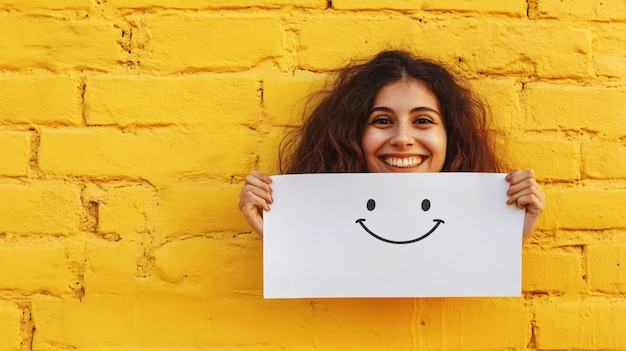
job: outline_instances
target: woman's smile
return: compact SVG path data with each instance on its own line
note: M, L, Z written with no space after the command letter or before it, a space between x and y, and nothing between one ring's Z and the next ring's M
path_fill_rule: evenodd
M410 168L418 166L422 163L423 157L421 156L383 156L383 162L388 165L393 167L404 168Z

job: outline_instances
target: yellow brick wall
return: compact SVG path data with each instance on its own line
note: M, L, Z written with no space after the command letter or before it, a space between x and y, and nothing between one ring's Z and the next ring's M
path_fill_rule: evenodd
M626 3L622 0L254 0L55 0L0 0L0 350L268 350L626 350ZM251 231L236 208L242 179L253 170L275 173L276 150L283 130L299 120L291 114L302 109L302 97L324 79L325 73L355 57L372 54L383 48L403 48L444 61L469 80L493 107L494 123L511 165L535 168L548 196L548 208L538 230L524 247L523 298L262 300L262 241Z

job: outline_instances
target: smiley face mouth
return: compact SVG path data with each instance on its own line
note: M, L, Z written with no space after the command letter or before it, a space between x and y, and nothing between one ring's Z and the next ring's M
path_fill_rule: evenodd
M377 239L388 243L395 244L408 244L417 242L424 239L433 233L437 229L439 225L445 223L443 220L438 219L434 219L433 222L437 222L436 223L433 228L432 228L425 234L417 238L409 240L403 241L397 241L384 238L376 234L369 229L364 223L365 219L362 218L355 221L362 226L365 231Z

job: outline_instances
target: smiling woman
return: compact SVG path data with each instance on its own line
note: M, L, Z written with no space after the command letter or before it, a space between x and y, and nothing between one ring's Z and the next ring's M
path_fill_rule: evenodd
M442 170L446 156L446 146L447 140L445 126L441 115L438 101L434 94L419 81L411 78L406 78L386 85L380 90L375 100L362 137L361 143L369 172L438 172Z
M281 173L288 174L308 173L397 172L503 172L503 167L496 153L488 127L488 120L485 105L448 70L441 64L401 51L384 51L369 60L350 64L337 71L330 88L314 96L319 102L305 117L301 127L285 139L279 156ZM536 181L532 170L513 170L505 177L509 183L508 202L526 210L523 234L525 240L536 226L545 206L545 195ZM269 210L272 202L271 178L266 175L256 172L246 178L246 182L240 194L239 208L254 230L262 236L263 210Z

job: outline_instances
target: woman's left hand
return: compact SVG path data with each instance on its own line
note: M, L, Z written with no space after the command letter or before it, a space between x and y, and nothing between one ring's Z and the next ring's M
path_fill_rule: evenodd
M541 215L545 208L546 196L537 182L532 168L527 170L515 170L509 173L505 178L510 184L507 193L509 197L507 204L514 204L520 209L524 208L526 212L524 221L523 236L524 242L535 229Z

